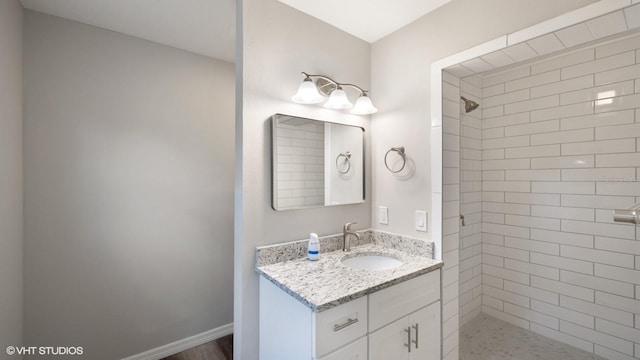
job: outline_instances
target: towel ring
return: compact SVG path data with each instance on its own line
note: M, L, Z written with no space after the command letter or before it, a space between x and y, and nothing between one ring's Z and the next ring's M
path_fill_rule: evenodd
M340 153L336 158L336 167L339 173L342 174L346 174L350 171L351 165L350 159L351 157L351 153L352 152L348 151L344 153ZM344 162L346 162L348 166L346 170L344 172L340 170L339 161L341 157L345 158Z
M389 150L387 151L385 155L384 160L385 165L390 172L394 173L398 173L402 171L405 168L406 164L406 158L404 145L399 147L393 147ZM390 168L387 160L388 156L391 152L397 152L402 159L402 165L400 169L395 171Z

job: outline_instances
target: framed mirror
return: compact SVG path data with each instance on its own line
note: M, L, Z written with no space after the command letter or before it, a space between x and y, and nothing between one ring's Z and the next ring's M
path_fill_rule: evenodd
M364 129L360 127L281 114L276 114L271 117L272 139L272 207L276 210L285 210L360 203L365 201L364 174Z

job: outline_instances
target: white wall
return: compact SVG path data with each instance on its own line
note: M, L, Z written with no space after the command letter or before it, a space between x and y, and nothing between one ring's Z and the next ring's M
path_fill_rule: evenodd
M0 48L2 52L0 59L0 216L0 346L2 355L8 345L18 346L22 344L23 312L23 187L22 115L22 8L17 0L0 1Z
M640 36L632 37L589 48L556 58L542 61L484 78L483 157L483 312L610 359L640 358L640 317L640 294L640 233L634 225L613 222L613 209L624 209L638 202L640 191L637 175L640 155L637 148L640 131Z
M379 225L372 221L377 228L411 236L429 239L431 234L414 231L414 210L431 209L430 136L430 69L433 62L482 43L594 2L590 0L553 1L501 0L456 0L423 17L372 45L371 54L371 72L372 90L371 95L380 111L372 117L372 168L374 183L372 205L374 209L381 205L389 207L389 225ZM449 320L452 325L450 335L444 339L443 355L446 360L458 358L458 339L457 322L458 316L459 274L458 259L459 237L456 229L443 245L456 258L443 258L448 269L443 272L443 284L450 285L443 293L443 321ZM402 182L391 175L380 160L391 146L405 145L408 155L413 157L416 164L415 176ZM459 195L459 186L451 186L451 191ZM459 144L459 136L452 135L451 140ZM442 198L449 196L445 188ZM494 20L499 12L499 21Z
M258 276L255 271L255 246L307 238L310 232L326 235L340 232L343 224L349 221L359 221L355 229L369 228L371 215L369 195L365 204L276 212L271 207L271 187L269 118L274 112L361 126L367 130L365 144L370 145L368 118L325 109L317 105L298 105L290 100L302 80L301 71L331 76L339 81L354 83L365 88L369 88L370 68L370 45L275 0L244 0L242 4L242 34L242 72L239 77L243 87L242 114L238 114L238 161L236 200L236 226L234 356L240 359L257 359L258 343ZM367 194L370 194L370 183L366 183ZM356 94L350 93L354 100Z
M83 346L87 359L115 359L135 354L232 322L232 276L234 65L117 33L38 13L26 12L25 36L25 342L31 345L45 344Z

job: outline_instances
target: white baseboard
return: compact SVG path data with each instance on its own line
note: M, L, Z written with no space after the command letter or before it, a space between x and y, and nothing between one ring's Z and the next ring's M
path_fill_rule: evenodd
M175 354L217 339L229 335L233 333L233 322L214 329L209 330L199 334L164 345L123 359L121 360L158 360Z

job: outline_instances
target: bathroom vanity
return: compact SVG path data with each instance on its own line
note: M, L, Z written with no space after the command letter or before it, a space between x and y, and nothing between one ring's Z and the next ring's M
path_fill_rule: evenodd
M441 347L441 278L440 269L443 263L426 256L416 255L415 247L389 246L388 242L375 240L376 236L369 234L367 243L353 247L351 252L344 252L340 249L326 252L331 246L326 244L320 260L312 262L289 252L289 260L262 265L259 260L256 269L260 275L260 360L290 360L312 359L323 360L368 359L372 360L405 359L440 359ZM376 269L377 258L394 258L399 263ZM350 262L346 260L359 257L365 259L372 258L372 262ZM272 251L278 253L288 252L281 249Z

